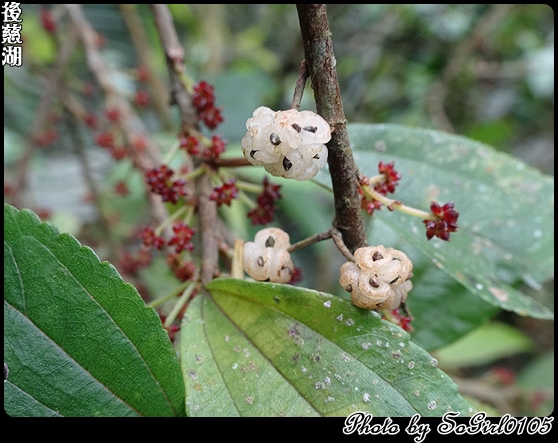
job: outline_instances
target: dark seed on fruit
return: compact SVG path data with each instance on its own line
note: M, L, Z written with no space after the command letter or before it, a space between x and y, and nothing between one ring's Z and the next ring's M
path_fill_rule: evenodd
M305 126L303 129L306 131L314 133L316 133L317 129L317 127L315 126Z
M278 146L281 142L279 135L274 133L271 133L270 136L270 141L274 146Z
M372 257L373 261L375 261L383 259L383 258L382 254L377 251L375 252L374 253Z
M292 167L292 165L291 161L287 158L285 157L283 160L283 166L285 170L285 171L289 171Z

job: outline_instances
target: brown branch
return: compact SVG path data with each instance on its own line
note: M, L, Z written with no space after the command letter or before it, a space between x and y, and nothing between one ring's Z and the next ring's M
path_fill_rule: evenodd
M119 111L120 116L119 120L120 126L128 141L139 135L148 141L146 149L143 153L129 147L128 152L135 166L141 171L145 172L156 166L159 162L159 153L157 147L148 135L144 125L136 114L128 101L118 93L112 82L109 69L97 48L97 34L84 15L80 5L76 4L65 4L66 8L83 44L85 50L88 66L104 93L106 101ZM157 224L162 223L168 215L164 204L159 196L149 192L148 196L152 217Z
M333 128L332 138L328 144L328 161L332 182L335 204L335 215L334 226L341 232L344 243L351 252L367 244L358 191L357 175L358 170L353 158L346 126L346 119L344 114L337 74L335 68L335 60L325 4L296 4L302 36L305 58L309 69L316 102L316 110Z
M179 41L170 11L166 5L158 4L151 4L155 22L166 58L170 77L172 102L178 106L181 117L181 130L186 134L193 130L198 131L198 120L192 102L183 65L184 61L184 51ZM213 279L218 269L219 249L219 244L217 240L217 204L208 198L213 190L209 174L203 174L195 180L196 193L198 200L198 211L201 241L202 256L201 280L204 285ZM195 158L195 166L199 166L202 162L199 158Z
M171 102L178 106L182 122L182 132L187 134L191 128L197 129L197 117L193 107L190 92L185 84L184 55L184 51L179 41L170 11L165 4L152 4L151 7L154 17L155 24L160 37L161 42L165 55L170 78L171 98Z
M354 261L354 257L352 253L348 250L344 243L340 232L335 228L333 227L328 230L317 234L297 242L293 244L287 248L287 252L293 252L295 251L311 245L315 243L323 241L331 238L338 249L343 255L346 258L351 261Z
M57 98L65 66L74 50L77 42L77 35L75 31L71 30L63 41L62 45L58 51L54 67L46 81L45 85L31 125L30 136L27 140L21 157L16 167L14 183L14 191L15 189L13 204L18 207L22 207L26 205L25 195L27 188L27 175L29 163L35 151L36 147L35 137L41 133L45 128L53 101Z
M167 91L157 77L154 65L154 60L143 25L139 16L136 10L136 5L130 4L118 4L122 16L133 41L140 66L144 67L148 70L149 74L147 81L152 94L155 107L165 129L170 130L174 127L169 111Z
M209 283L216 275L219 256L219 244L217 240L216 233L217 207L216 202L209 198L213 188L211 184L211 178L208 174L204 174L196 180L196 189L198 200L198 212L201 238L202 254L201 279L203 285Z
M306 60L303 60L300 66L299 73L292 100L291 105L291 109L299 110L300 107L307 78L309 77L309 72Z
M228 167L237 167L254 166L244 157L234 157L232 158L216 158L207 163L213 168Z
M297 242L293 244L287 248L287 252L293 252L297 250L311 245L318 242L326 240L332 237L332 233L335 228L331 228L324 232L316 234L312 236Z
M67 127L75 153L80 164L84 179L97 211L101 229L109 247L111 257L116 257L120 256L120 245L115 240L113 235L111 235L110 223L105 214L99 206L100 196L95 180L92 173L92 169L87 157L85 147L79 129L79 125L83 120L83 116L87 113L75 97L67 90L63 98L64 110L68 116L68 122Z

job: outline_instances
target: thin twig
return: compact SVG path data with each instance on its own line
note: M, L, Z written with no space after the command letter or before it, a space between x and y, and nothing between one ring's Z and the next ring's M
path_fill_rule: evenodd
M211 184L211 178L208 174L204 174L196 180L196 190L198 198L198 207L199 223L201 234L202 258L201 277L203 286L208 283L216 276L219 254L219 244L217 240L217 206L215 201L210 199L213 188Z
M136 9L136 5L130 4L120 4L117 6L121 9L121 14L129 32L136 50L136 55L139 61L139 65L147 70L149 74L147 80L153 99L153 101L159 117L162 122L165 129L170 131L174 126L169 112L168 103L168 95L166 90L157 77L154 65L154 58L146 36L145 27L140 18Z
M67 91L63 99L64 109L68 116L69 121L67 126L71 141L82 170L83 177L96 208L100 222L101 229L109 247L111 257L117 257L120 255L119 246L111 232L109 221L99 206L100 199L97 185L91 171L91 166L86 154L85 148L81 134L78 129L79 123L83 121L83 116L86 112L76 98Z
M290 253L303 248L311 245L318 242L326 240L331 238L338 249L342 254L346 258L351 261L354 261L354 256L348 249L344 243L341 233L335 228L333 227L328 230L321 233L316 234L293 244L286 250Z
M253 166L245 157L223 158L218 158L214 159L207 163L212 167L216 169L223 167L238 167Z
M306 85L306 81L309 76L309 71L307 63L305 58L301 63L298 77L294 92L293 97L291 104L291 109L299 110L303 96L304 90Z
M308 246L321 241L328 239L332 237L332 232L334 228L332 228L324 232L319 233L307 238L293 244L287 249L289 253Z
M152 4L151 7L157 29L165 55L170 78L171 98L171 103L177 105L181 116L182 132L188 134L191 128L198 129L196 112L192 105L191 97L188 85L184 83L186 79L184 65L184 51L178 38L171 14L166 4Z
M157 147L148 135L147 131L127 100L119 94L113 84L109 69L98 50L96 45L97 34L85 17L80 5L76 4L65 4L66 8L84 46L88 65L105 95L105 100L120 112L119 124L129 143L135 136L142 136L147 142L147 146L144 152L129 148L128 153L135 166L144 173L159 164L159 153ZM159 195L149 192L148 197L152 217L157 225L161 223L167 218L167 211Z
M13 203L15 206L22 207L27 205L25 197L27 189L27 176L29 163L35 151L36 147L35 137L44 131L53 102L58 95L62 77L67 63L77 44L77 32L72 29L65 37L62 45L57 53L55 64L45 83L31 126L30 132L30 136L27 140L21 157L16 167L14 182L14 186L15 190Z
M343 255L346 258L350 261L354 261L354 256L351 252L346 246L343 241L343 238L338 229L332 228L332 239L334 243L338 249Z

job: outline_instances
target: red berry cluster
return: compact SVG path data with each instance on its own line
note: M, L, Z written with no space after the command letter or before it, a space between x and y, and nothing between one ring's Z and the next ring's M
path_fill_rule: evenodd
M399 180L401 179L401 175L394 169L394 162L384 164L381 160L378 165L379 173L383 175L384 179L373 186L374 190L383 195L394 192ZM362 187L369 185L368 179L363 179L360 184L361 185L358 189L359 194L361 197L361 208L366 211L369 215L373 214L374 210L381 209L382 204L378 201L366 195Z
M188 250L190 251L194 249L194 245L192 244L191 240L196 231L192 228L182 222L178 222L173 225L173 230L174 234L171 238L168 243L169 246L175 246L175 250L177 254L184 250Z
M223 122L223 117L220 108L215 107L214 87L205 81L204 80L194 86L192 101L195 108L196 108L199 119L211 130L215 129L219 124Z
M40 17L41 23L44 29L50 34L54 34L56 31L57 25L55 20L50 10L43 7L40 11Z
M362 187L358 187L358 192L361 198L361 209L365 210L368 215L372 215L375 209L381 209L382 204L378 201L374 199L368 197L365 193Z
M188 136L181 135L180 138L180 148L185 150L191 155L196 155L200 153L199 144L200 144L199 139L191 135L186 135Z
M390 313L392 317L402 329L408 332L412 332L414 330L412 326L411 327L411 322L413 318L403 313L401 313L401 308L397 308L392 310L391 309Z
M141 135L135 135L133 139L131 145L133 149L137 152L141 153L145 151L148 146L148 141L145 136Z
M174 323L164 327L167 331L169 338L172 343L174 343L176 337L176 333L180 331L181 327L179 324ZM164 325L166 320L166 316L162 313L158 313L162 323Z
M149 106L151 99L149 94L147 90L143 89L138 89L135 94L134 97L134 104L139 107L145 108L145 107Z
M291 272L291 277L288 283L289 284L294 285L297 283L301 282L303 279L302 269L300 268L295 266L292 273Z
M101 132L95 136L95 140L98 145L103 148L107 149L115 160L120 160L126 157L127 153L125 148L121 146L117 146L115 142L113 134L109 132Z
M115 144L113 135L109 132L101 132L95 136L95 141L97 145L103 148L112 149L114 148Z
M142 83L146 83L149 79L149 71L146 66L141 66L141 65L136 68L136 78L138 82Z
M401 175L394 169L394 161L384 165L382 161L380 161L378 167L380 174L383 174L385 179L383 182L377 183L373 186L375 190L383 195L387 195L387 193L392 193L394 192L399 180L401 179Z
M97 127L98 121L97 117L95 113L91 111L88 111L83 117L83 121L84 121L86 125L92 129L94 129Z
M218 135L214 135L211 140L212 144L203 151L203 157L208 160L213 160L218 158L225 150L228 142Z
M50 219L52 215L52 211L50 209L46 208L37 208L35 211L35 212L39 217L42 220L46 220Z
M186 195L186 192L184 188L185 182L183 179L173 180L174 171L165 164L145 172L146 181L150 188L151 192L162 196L162 200L166 202L177 203L180 196Z
M123 253L118 262L118 267L120 271L124 274L135 276L140 269L148 266L152 261L152 257L150 253L147 249L142 248L138 250L136 255L128 252Z
M120 117L120 112L118 108L108 108L105 110L105 114L108 120L115 123L119 121Z
M436 236L443 240L448 241L450 240L450 232L457 232L457 220L459 216L459 212L454 209L454 203L452 202L447 203L442 206L433 201L431 204L430 208L432 212L437 218L437 220L422 220L426 227L426 234L428 240Z
M148 247L153 247L159 250L166 244L165 240L161 237L156 235L152 227L146 226L138 230L137 237L142 239L144 245Z
M122 197L129 195L130 191L125 181L119 180L114 186L114 191L117 195L124 196Z
M238 189L234 178L226 182L222 184L224 185L214 188L209 198L212 200L216 201L217 205L220 206L224 204L230 206L233 199L238 197Z
M45 147L53 143L58 137L58 131L54 128L50 128L35 136L34 140L37 145L41 147Z
M196 266L194 262L190 260L183 262L178 254L174 253L169 253L167 257L166 262L171 270L178 279L183 282L190 280L194 277L196 270Z
M269 182L268 178L264 176L263 183L263 192L257 196L257 207L248 212L247 216L251 219L253 225L264 225L271 222L273 219L275 211L275 201L282 197L279 191L280 185L276 185Z
M170 339L171 343L174 343L175 339L175 336L178 331L180 331L181 327L180 325L176 324L171 324L166 328Z
M516 381L516 375L514 371L504 366L496 366L491 369L491 372L495 377L500 384L511 385Z

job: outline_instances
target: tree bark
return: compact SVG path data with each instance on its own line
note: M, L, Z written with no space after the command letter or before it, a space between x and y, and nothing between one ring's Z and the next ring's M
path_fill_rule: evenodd
M353 158L346 126L347 122L344 114L338 79L335 67L336 64L325 4L296 4L303 42L305 60L310 73L311 83L314 93L317 112L332 126L332 139L327 143L328 151L328 163L331 176L335 205L335 217L333 225L341 232L344 243L351 252L367 244L358 189L358 183L357 179L358 169Z

